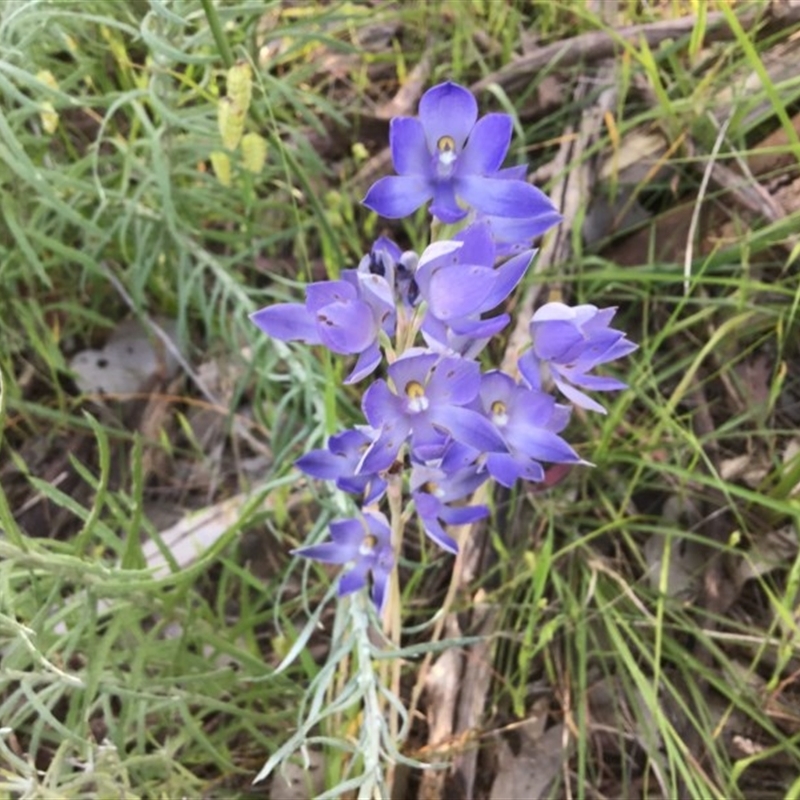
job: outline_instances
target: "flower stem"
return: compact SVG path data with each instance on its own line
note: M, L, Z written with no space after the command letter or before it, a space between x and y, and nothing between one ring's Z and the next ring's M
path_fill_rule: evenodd
M225 65L228 69L234 65L235 60L222 27L220 19L215 6L213 0L200 0L219 51Z
M392 547L395 555L395 564L390 577L388 600L384 617L384 632L396 651L400 649L402 629L401 600L397 559L401 551L403 535L403 520L402 516L403 496L402 474L390 477L387 489L390 517ZM388 684L394 697L400 697L401 660L396 657L382 662L381 668L382 672L381 681L384 686ZM389 730L392 741L397 743L399 730L398 712L395 707L389 704ZM390 764L387 770L387 785L392 787L394 775L394 765Z

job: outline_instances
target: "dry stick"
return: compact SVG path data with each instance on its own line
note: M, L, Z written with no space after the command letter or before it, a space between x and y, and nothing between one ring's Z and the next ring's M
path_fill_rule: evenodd
M733 117L732 112L719 130L718 134L704 172L696 201L693 210L688 231L687 242L684 264L684 294L688 297L690 285L691 269L694 247L694 239L699 222L700 212L717 157L729 125Z
M610 86L600 93L594 106L584 112L577 135L570 125L565 131L561 146L553 162L555 176L561 176L551 193L552 199L564 218L554 233L547 238L536 259L532 274L539 274L555 264L567 263L571 253L571 230L593 188L596 171L591 163L582 158L602 129L602 121L606 113L615 107L616 90L613 86L612 68L607 67L593 80L593 84L606 83ZM521 352L530 342L529 323L541 289L540 284L533 284L527 288L515 311L515 326L508 340L501 369L508 374L515 374L517 358ZM586 84L580 83L574 99L580 101L586 94Z
M735 151L727 155L732 155L741 172L739 173L714 158L719 149L720 138L718 135L710 161L703 166L702 180L704 184L708 182L706 176L710 164L710 182L731 194L736 203L752 213L760 215L770 222L775 223L787 217L787 212L778 199L769 193L755 176L761 174L759 169L751 170L747 160ZM687 164L690 168L700 169L702 163L698 157L703 151L685 131L670 147L670 151L680 144L684 145L689 156ZM650 85L639 76L635 76L634 81L636 88L651 105L658 105L658 100ZM784 240L776 244L791 252L800 244L800 238L795 234L787 234ZM726 129L733 116L736 107L727 105L728 119L725 124ZM716 120L711 116L713 124L717 126Z
M471 87L475 93L485 90L490 84L497 84L508 90L530 79L539 70L552 67L566 68L578 64L602 60L614 56L625 43L636 45L643 40L652 48L666 40L684 36L692 32L698 23L697 16L693 15L671 20L664 20L625 27L619 30L594 31L547 45L533 52L521 56L508 65L480 80ZM800 21L800 4L793 3L780 9L771 7L764 14L759 10L747 12L740 17L740 24L747 29L760 19L766 21L775 20L787 26ZM722 12L716 12L706 15L706 41L725 41L735 38Z
M375 112L375 116L380 119L390 119L396 116L408 115L412 112L423 92L426 83L430 75L433 64L433 56L432 49L428 47L417 64L412 70L400 88L391 100L381 105Z
M688 296L695 235L699 220L701 207L710 181L730 192L738 203L748 210L763 217L773 223L786 218L787 214L781 204L764 189L752 173L743 159L737 158L739 164L745 174L745 178L716 160L728 127L733 117L733 110L720 129L708 161L705 166L697 200L691 218L684 264L684 294ZM789 234L783 242L784 247L791 252L796 248L800 239L796 234ZM687 140L694 154L698 149L691 140ZM711 115L712 120L716 126L716 122ZM744 178L748 183L743 183Z

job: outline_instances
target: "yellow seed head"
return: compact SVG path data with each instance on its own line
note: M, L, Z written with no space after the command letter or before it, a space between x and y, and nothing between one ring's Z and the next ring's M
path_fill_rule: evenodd
M220 151L215 151L210 154L211 163L218 180L224 186L229 187L231 184L231 164L229 156L225 153Z
M227 96L242 109L242 113L246 115L250 106L252 94L252 73L250 65L245 61L240 61L228 70L226 84Z
M266 161L268 148L266 140L257 133L251 132L244 135L241 140L241 147L243 163L244 168L254 174L259 174L262 170Z
M220 100L218 107L218 125L223 145L229 150L234 150L238 145L241 139L244 130L245 114L244 110L229 97L225 97Z

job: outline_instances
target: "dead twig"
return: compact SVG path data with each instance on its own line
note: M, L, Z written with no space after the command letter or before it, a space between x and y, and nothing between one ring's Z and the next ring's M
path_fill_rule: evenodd
M530 82L532 76L544 68L557 68L564 69L580 63L584 64L601 60L614 56L624 44L635 44L643 40L652 48L669 39L674 39L691 33L698 23L697 17L692 15L672 20L663 20L625 27L618 30L593 31L556 42L521 56L502 68L480 80L471 87L475 93L485 90L490 84L497 84L508 90ZM760 9L742 14L740 21L743 27L750 28L761 19L766 22L773 18L780 20L781 25L786 26L800 22L800 4L793 3L778 9L769 8L764 13ZM714 12L707 15L705 41L724 41L734 38L734 34L728 25L723 12Z
M537 274L556 264L567 263L571 251L570 236L573 225L592 190L596 177L596 170L583 157L602 128L602 121L606 112L614 107L616 100L612 68L606 66L592 81L593 85L605 85L595 104L584 112L577 133L571 124L565 129L561 146L553 162L553 174L560 177L551 192L551 198L564 219L555 231L549 235L536 258L533 270ZM530 341L529 323L541 289L541 285L533 284L525 291L515 310L515 326L509 337L501 369L508 374L515 374L517 357ZM573 100L580 102L586 97L588 83L579 81ZM551 282L550 287L552 293L555 284Z

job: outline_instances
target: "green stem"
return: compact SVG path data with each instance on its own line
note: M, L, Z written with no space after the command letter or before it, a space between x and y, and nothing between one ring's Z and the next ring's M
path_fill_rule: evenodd
M228 69L234 65L235 61L233 54L228 43L216 8L212 0L201 0L202 6L221 56L225 65Z

